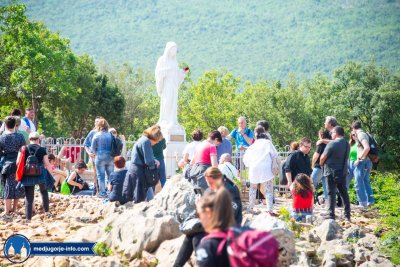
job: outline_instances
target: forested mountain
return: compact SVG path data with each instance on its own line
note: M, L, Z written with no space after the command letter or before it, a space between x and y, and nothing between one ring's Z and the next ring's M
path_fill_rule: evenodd
M175 40L179 47L179 61L188 63L196 77L208 69L223 67L246 79L286 79L289 72L293 72L299 77L307 77L316 72L331 74L334 69L350 60L367 61L372 59L392 69L398 69L400 58L400 1L390 0L370 0L366 1L342 0L325 1L315 0L281 1L262 0L246 1L223 0L213 1L190 0L180 1L154 0L150 1L128 0L25 0L29 17L35 20L42 20L52 31L59 31L61 35L70 39L73 50L78 53L86 53L94 57L96 62L130 62L136 67L153 70L157 59L162 53L166 41Z

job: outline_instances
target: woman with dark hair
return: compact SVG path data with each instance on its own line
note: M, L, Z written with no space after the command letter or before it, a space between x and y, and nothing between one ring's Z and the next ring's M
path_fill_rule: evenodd
M32 155L36 156L41 170L40 176L33 176L24 174L21 181L20 185L24 187L25 189L26 220L30 222L32 215L33 211L34 197L34 193L35 185L39 185L40 193L42 197L43 208L49 218L51 215L49 212L49 198L46 184L48 179L48 173L51 173L51 166L48 157L47 152L45 148L40 146L40 135L36 132L31 132L29 135L30 144L25 148L25 160L24 158L25 165L29 156Z
M160 127L161 126L155 125L147 129L143 132L143 136L138 139L135 144L132 150L131 162L128 168L128 171L125 178L123 186L123 193L124 201L134 201L135 203L139 203L145 201L146 197L147 190L149 189L153 190L146 184L145 175L145 168L147 167L154 168L154 166L159 167L160 163L159 161L155 159L152 148L152 146L158 143L163 137Z
M68 178L67 181L70 191L72 195L92 195L92 190L90 190L88 185L83 179L81 176L87 169L87 167L86 163L82 160L76 164L75 169Z
M5 123L4 121L5 129L4 134L0 136L0 165L3 165L0 176L2 185L4 188L4 194L3 196L5 200L5 214L8 215L16 210L19 199L24 197L24 192L23 188L16 189L17 183L15 179L16 173L16 163L19 149L26 144L23 135L19 133L15 132L16 118L11 116L5 118ZM11 206L13 201L13 207Z
M272 172L272 165L273 161L278 155L277 151L271 141L267 139L267 136L265 130L262 126L257 126L255 129L255 136L256 140L247 150L243 158L243 162L249 169L250 188L249 195L249 211L252 212L255 204L257 188L260 183L260 190L266 198L267 202L267 210L271 216L277 215L273 211L273 202L274 194L273 190L274 180L273 181L274 176Z
M183 158L179 161L178 166L181 168L183 168L187 165L185 164L190 164L190 163L194 156L196 149L199 144L201 144L201 140L203 139L203 133L201 129L197 129L192 132L192 139L193 141L187 144L184 149L182 153Z
M208 167L218 167L217 154L216 146L222 142L222 137L219 131L216 130L209 133L207 140L203 141L197 148L193 159L191 163L190 176L190 181L195 184L202 188L203 192L207 188L207 184L204 178L204 173Z
M314 188L311 181L310 177L306 174L300 173L295 178L293 183L291 184L290 189L292 193L293 198L292 205L292 213L291 215L295 220L300 221L308 215L312 215L313 211L313 196Z
M327 177L323 176L323 171L320 165L320 158L324 151L326 146L326 144L321 142L322 143L318 144L316 150L313 155L311 165L313 170L311 174L311 178L314 186L315 191L317 189L319 181L323 180L322 181L323 188L324 194L324 199L327 200L328 198L327 185L326 178ZM328 130L321 129L318 133L319 137L319 140L330 139L330 134Z
M223 232L227 231L229 227L234 226L233 210L231 206L231 195L226 189L222 188L217 191L218 192L209 191L197 202L196 207L200 220L204 228L207 233L218 232ZM217 251L222 238L204 238L196 249L196 265L201 267L224 266L230 266L227 250L227 242L219 255L218 251Z

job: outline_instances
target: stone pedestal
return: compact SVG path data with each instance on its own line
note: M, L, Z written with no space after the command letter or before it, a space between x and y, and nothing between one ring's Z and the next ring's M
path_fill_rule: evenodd
M181 158L182 152L187 144L186 139L186 135L184 127L177 123L172 125L173 124L164 124L160 124L163 135L166 140L167 147L164 151L164 155L166 168L166 177L170 177L176 174L177 164L176 155L179 155L179 158Z

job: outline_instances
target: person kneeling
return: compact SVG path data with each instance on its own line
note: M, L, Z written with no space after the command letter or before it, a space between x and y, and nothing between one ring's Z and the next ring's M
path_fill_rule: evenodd
M290 189L292 193L293 198L292 207L292 212L291 216L297 221L303 220L308 215L312 215L313 211L313 195L314 189L312 184L311 179L308 175L301 173L295 177L295 181L291 184Z
M125 167L126 162L124 157L120 156L118 156L114 158L114 170L111 174L109 180L111 181L108 185L108 190L110 191L109 200L110 202L119 201L120 203L124 203L122 192L124 181L127 171Z
M68 185L70 189L70 193L73 195L90 195L93 193L92 192L89 188L88 184L81 178L81 175L87 170L87 166L85 162L84 161L80 161L76 164L76 168L75 171L71 173L67 180Z

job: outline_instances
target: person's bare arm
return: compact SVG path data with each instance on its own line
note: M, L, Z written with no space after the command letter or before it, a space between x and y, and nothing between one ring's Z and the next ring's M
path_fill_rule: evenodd
M312 163L312 169L314 169L315 165L315 164L317 161L320 155L320 154L316 152L313 154Z
M322 154L320 160L320 165L323 166L327 158L327 154Z
M108 186L108 191L112 192L110 191L112 191L112 187L113 187L111 183L109 183Z
M285 173L288 181L288 187L290 187L292 183L292 177L291 172L287 172Z
M75 183L76 173L75 171L71 173L71 174L68 178L67 183L73 186L76 186L81 189L83 188L83 185L80 184L76 182Z
M210 156L211 162L212 167L218 167L217 155L212 155Z
M52 173L51 166L50 161L49 163L48 156L46 155L44 155L43 159L43 163L45 167L50 174Z
M331 142L333 140L327 139L320 139L322 140L318 140L316 144L317 145L323 144L327 144Z

